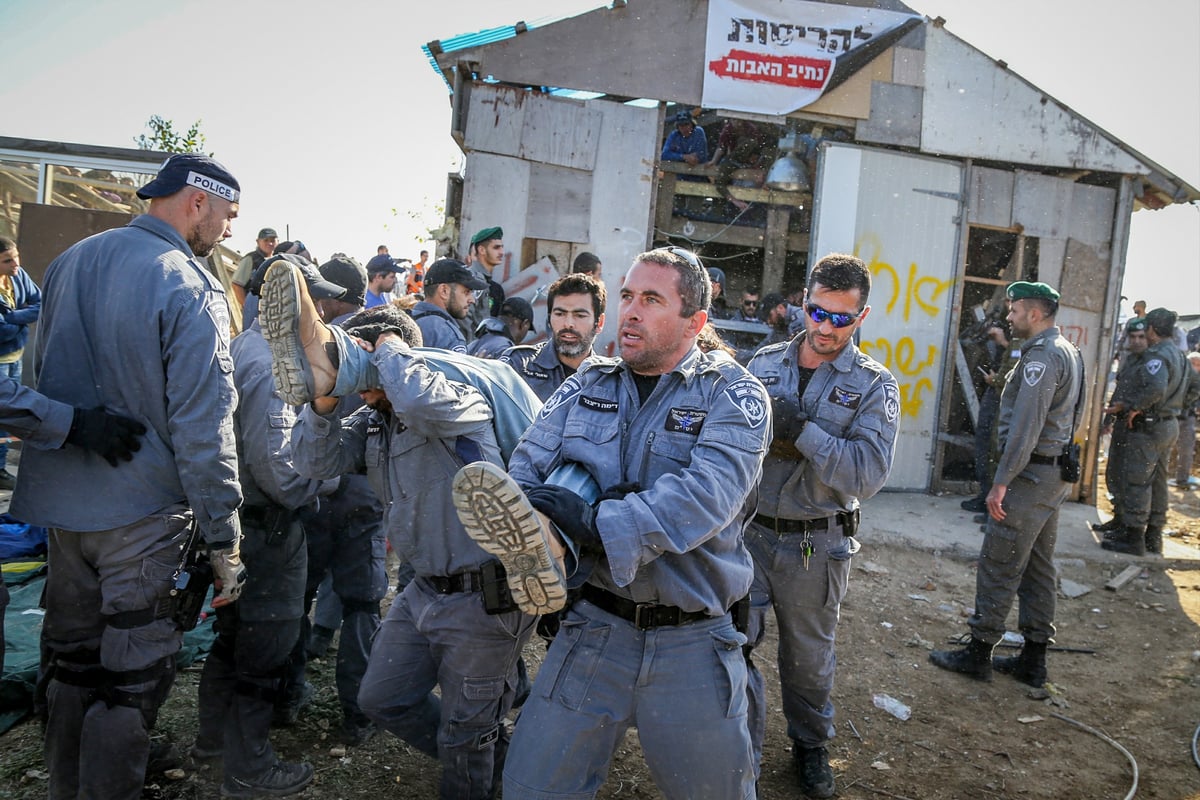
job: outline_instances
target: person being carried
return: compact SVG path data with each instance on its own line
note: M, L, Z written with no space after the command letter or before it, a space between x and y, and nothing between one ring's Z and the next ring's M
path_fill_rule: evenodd
M536 333L533 308L527 300L519 297L507 298L501 305L499 317L486 317L476 331L476 339L468 345L466 353L481 358L495 359L514 345L522 343L529 333Z

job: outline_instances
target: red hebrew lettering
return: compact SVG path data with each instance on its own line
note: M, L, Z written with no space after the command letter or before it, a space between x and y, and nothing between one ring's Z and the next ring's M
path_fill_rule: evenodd
M708 69L717 76L805 89L822 89L827 81L833 62L829 59L789 56L779 56L732 49L727 55L708 62Z

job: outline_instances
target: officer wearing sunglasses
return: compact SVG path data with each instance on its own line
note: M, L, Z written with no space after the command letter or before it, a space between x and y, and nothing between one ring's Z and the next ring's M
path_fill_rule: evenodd
M900 416L898 385L888 369L859 351L851 339L869 313L870 272L859 258L837 254L825 256L812 267L804 297L805 329L790 341L762 348L747 366L768 390L773 406L774 439L763 466L758 510L744 537L755 563L748 636L753 645L762 641L768 606L773 606L779 627L779 668L784 714L794 743L793 755L799 787L808 797L825 798L834 795L834 780L825 746L833 736L834 639L840 604L846 590L851 557L860 547L854 536L858 526L860 501L873 496L885 483L891 469ZM763 674L751 662L749 682L752 737L756 764L761 758L766 715Z

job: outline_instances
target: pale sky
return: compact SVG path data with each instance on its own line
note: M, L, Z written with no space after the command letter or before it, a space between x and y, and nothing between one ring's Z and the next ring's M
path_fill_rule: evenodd
M584 11L601 5L594 0L462 0L445 4L345 0L327 5L248 0L0 0L0 17L8 33L0 55L0 107L5 111L2 135L133 148L150 115L166 116L183 129L199 119L210 150L236 174L243 187L242 211L229 244L243 253L254 246L254 234L265 225L306 243L319 260L341 250L365 261L384 243L395 256L416 257L424 228L438 226L447 173L458 169L462 157L449 135L449 92L420 49L423 43L489 27ZM915 0L908 5L929 17L944 16L948 30L994 58L1006 60L1011 70L1194 186L1200 186L1200 6L1195 0L1155 0L1136 4L1111 0ZM1200 313L1200 208L1177 206L1134 214L1124 294L1186 313Z

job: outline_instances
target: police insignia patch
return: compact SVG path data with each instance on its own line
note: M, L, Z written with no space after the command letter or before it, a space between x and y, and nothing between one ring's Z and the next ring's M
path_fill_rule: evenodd
M884 387L884 409L886 417L889 422L895 422L899 416L900 412L900 406L899 395L897 386L887 383Z
M699 434L708 412L694 409L672 408L668 410L668 415L663 428L669 431L695 435Z
M571 376L549 397L539 413L539 418L546 418L560 406L581 392L581 387L575 376Z
M724 390L726 394L734 404L743 414L752 427L760 427L764 422L767 415L767 405L763 388L757 380L747 378L734 381Z
M1163 361L1160 359L1152 359L1147 362L1145 366L1150 375L1156 375L1163 365Z
M1024 365L1023 372L1023 378L1026 384L1031 387L1036 386L1040 381L1046 370L1046 364L1039 362L1029 362Z
M863 394L848 390L841 387L834 386L828 398L829 401L836 405L851 409L858 409Z

